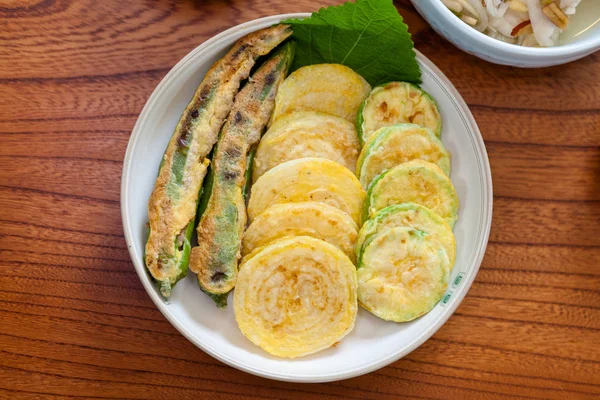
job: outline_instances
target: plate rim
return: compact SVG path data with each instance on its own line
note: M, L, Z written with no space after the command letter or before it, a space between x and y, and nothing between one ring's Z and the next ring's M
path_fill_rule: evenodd
M475 135L471 138L483 164L483 211L484 222L481 226L484 230L482 239L478 248L474 249L476 253L473 270L470 276L453 295L452 303L444 314L426 329L420 336L401 351L367 365L324 375L298 375L277 373L240 363L234 359L224 356L198 339L190 330L176 319L167 308L167 303L160 297L148 276L144 266L137 262L138 256L132 240L132 226L127 209L130 196L128 188L131 177L129 171L135 147L143 132L141 128L148 112L166 89L169 82L176 76L183 72L187 65L203 53L249 27L257 27L264 24L275 23L288 18L303 18L311 15L311 13L289 13L269 16L248 21L225 30L207 40L192 50L185 56L165 75L149 97L137 119L129 139L123 163L120 192L120 209L124 234L129 254L137 274L148 296L173 327L189 341L200 349L216 359L230 366L248 373L265 378L291 382L328 382L346 379L369 373L392 363L405 356L420 346L438 331L453 314L468 292L480 268L488 243L491 226L493 207L493 191L491 171L486 148L478 126L467 104L450 81L436 65L415 48L417 59L424 64L440 78L439 83L447 89L457 102L466 117L466 121Z

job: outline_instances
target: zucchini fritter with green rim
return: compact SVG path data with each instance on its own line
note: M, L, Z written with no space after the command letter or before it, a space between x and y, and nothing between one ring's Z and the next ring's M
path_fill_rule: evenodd
M382 319L397 322L404 322L412 320L430 311L441 299L447 287L449 266L449 261L446 252L437 237L411 228L399 227L386 230L370 238L365 245L365 249L358 263L358 293L359 303L370 312Z
M357 118L357 129L362 143L367 142L373 132L382 127L403 123L413 123L431 129L439 139L441 135L442 125L442 119L436 102L430 95L415 85L405 82L392 82L375 87L361 105Z
M451 228L443 218L436 214L426 207L415 203L403 203L389 206L380 210L361 227L356 244L356 248L357 258L359 258L364 250L364 245L372 236L394 227L407 227L419 230L429 234L435 235L439 238L447 253L450 261L449 266L451 269L454 265L456 254L456 244L454 235Z
M457 220L459 204L457 193L451 181L437 165L421 160L414 160L399 165L381 174L370 184L363 210L363 221L373 217L377 211L390 205L411 202L427 207L445 220L452 228Z
M440 167L446 175L450 175L450 156L442 143L430 129L413 124L401 124L381 128L373 133L363 148L358 160L356 173L364 188L368 187L369 183L379 174L399 164L413 160L418 159L434 163Z

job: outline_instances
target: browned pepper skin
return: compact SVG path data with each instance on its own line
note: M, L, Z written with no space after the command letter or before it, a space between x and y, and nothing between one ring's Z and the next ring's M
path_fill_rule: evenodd
M242 235L247 221L244 193L246 187L247 171L246 165L249 151L258 141L273 111L275 98L279 85L285 77L293 58L293 43L286 43L263 64L258 69L240 92L236 95L233 107L222 129L218 142L215 147L211 169L212 185L209 199L197 229L198 245L191 250L190 269L197 274L200 287L213 298L219 307L226 307L226 294L235 286Z
M258 57L266 54L292 34L291 27L284 25L276 25L252 33L240 39L227 54L210 68L181 117L165 152L154 189L149 199L148 212L149 235L146 245L145 257L146 265L164 297L170 297L172 286L187 273L190 247L189 242L197 209L198 196L210 162L207 157L217 140L217 135L231 107L241 81L247 78Z

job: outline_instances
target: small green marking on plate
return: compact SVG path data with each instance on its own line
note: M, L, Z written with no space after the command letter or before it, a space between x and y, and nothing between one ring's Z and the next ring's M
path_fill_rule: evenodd
M464 276L464 272L463 274L462 272L458 274L454 280L452 286L452 288L456 288L460 283L462 280Z
M448 292L442 299L440 305L443 307L445 307L448 303L453 293L452 292Z

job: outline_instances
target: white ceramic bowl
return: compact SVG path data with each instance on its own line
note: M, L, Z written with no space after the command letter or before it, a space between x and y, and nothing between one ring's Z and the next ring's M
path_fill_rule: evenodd
M452 179L456 187L461 204L459 220L455 228L457 244L457 258L446 297L430 313L410 323L399 324L382 321L361 308L354 330L336 346L313 355L294 360L281 359L270 355L254 345L241 334L235 321L232 307L222 310L217 309L210 298L201 292L192 273L178 283L168 304L161 298L145 269L143 257L146 234L147 203L165 147L181 114L210 65L223 55L238 38L250 32L273 24L287 17L303 17L309 14L293 14L259 19L237 26L219 34L197 47L176 65L164 78L154 91L142 111L131 135L124 162L121 191L121 207L125 236L134 266L148 294L165 317L187 338L197 346L216 358L232 366L250 373L278 380L313 382L339 380L363 374L387 365L415 349L437 331L452 314L466 294L477 273L486 248L492 216L492 184L489 164L484 144L477 126L467 106L453 86L441 72L421 54L416 53L423 72L423 87L438 101L443 118L443 142L452 154Z
M485 35L465 23L458 18L439 0L411 0L418 12L431 26L435 31L459 48L466 52L493 63L518 67L531 68L545 67L567 63L584 57L600 49L600 24L596 24L586 32L573 39L570 43L548 48L538 48L524 47L503 42Z

